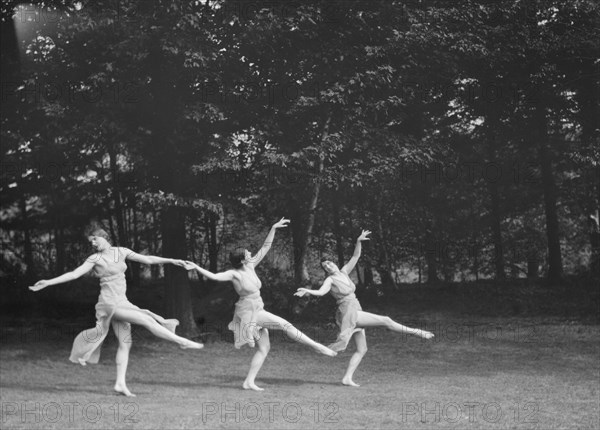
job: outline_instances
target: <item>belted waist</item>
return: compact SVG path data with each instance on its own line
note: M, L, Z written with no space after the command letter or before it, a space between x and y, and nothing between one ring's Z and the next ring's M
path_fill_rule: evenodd
M260 298L260 291L256 291L247 295L241 296L240 294L239 299L240 301L248 299L249 300Z
M113 275L108 276L100 278L99 281L101 286L106 283L121 280L125 281L126 280L125 275L122 271Z

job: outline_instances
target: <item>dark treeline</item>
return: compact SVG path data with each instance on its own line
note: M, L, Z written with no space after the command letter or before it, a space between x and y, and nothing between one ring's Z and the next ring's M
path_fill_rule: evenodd
M259 246L270 224L283 215L292 219L289 231L280 237L266 268L276 269L281 279L294 277L296 286L321 277L317 259L325 253L340 262L348 258L361 227L374 231L357 271L359 284L385 291L406 282L432 283L486 279L545 278L554 286L566 275L598 274L599 147L599 4L592 0L335 1L282 2L238 1L61 1L26 3L2 2L2 272L21 288L27 281L57 275L81 263L89 251L82 231L93 222L106 224L114 243L147 253L195 260L212 271L224 270L230 249ZM165 267L168 313L179 315L184 329L192 326L187 273ZM134 286L144 277L158 278L162 273L132 267L128 273Z

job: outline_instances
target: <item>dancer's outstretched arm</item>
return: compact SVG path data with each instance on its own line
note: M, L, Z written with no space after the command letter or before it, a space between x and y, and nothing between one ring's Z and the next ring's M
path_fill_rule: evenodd
M324 296L330 291L332 282L329 276L318 290L314 290L305 288L298 288L298 289L294 296L302 297L307 294L315 296Z
M254 267L259 264L270 249L275 235L276 229L280 228L287 227L290 220L283 218L273 225L270 230L261 248L255 255L251 257L250 262Z
M347 264L342 267L341 271L346 274L350 274L354 268L361 254L362 247L361 242L365 240L371 240L367 237L371 232L367 230L363 230L361 234L357 239L355 249L352 257Z
M121 248L127 260L133 261L148 265L161 264L173 264L185 268L186 266L185 261L176 259L166 258L156 256L139 254L127 248Z
M207 270L202 268L196 264L187 260L184 267L188 270L196 270L202 275L210 280L215 281L220 281L224 282L233 280L235 276L235 271L231 270L215 274Z
M37 282L32 286L28 288L33 291L38 291L49 286L67 282L77 279L82 276L86 273L90 271L94 266L94 257L92 256L87 259L84 263L72 271L66 273L57 277L53 278L49 280L41 280Z

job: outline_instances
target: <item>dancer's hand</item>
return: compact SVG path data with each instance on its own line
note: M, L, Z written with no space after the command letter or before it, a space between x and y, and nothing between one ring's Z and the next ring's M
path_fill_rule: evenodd
M49 286L48 281L44 280L41 280L32 286L28 286L30 290L35 292L40 290Z
M278 228L287 227L287 225L290 221L289 219L285 219L284 216L282 219L273 225L273 228L277 229Z
M185 270L192 270L196 269L197 265L194 263L190 261L185 261L183 266Z
M301 297L306 296L304 295L309 294L308 291L310 291L306 288L298 288L297 292L293 294L295 295L293 296Z
M372 232L368 230L363 230L361 234L357 239L358 242L368 240L370 240L370 238L366 237Z
M182 260L176 259L174 259L171 263L179 267L186 268L186 262Z

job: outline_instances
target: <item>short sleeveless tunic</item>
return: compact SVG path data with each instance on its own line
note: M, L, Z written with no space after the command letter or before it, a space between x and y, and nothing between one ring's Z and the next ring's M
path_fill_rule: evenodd
M362 309L354 293L356 288L351 279L346 275L347 284L341 285L332 282L330 291L332 295L336 300L338 308L336 312L336 322L340 331L335 342L328 347L337 352L345 350L353 334L365 329L356 328L358 313Z
M247 343L250 347L254 347L260 336L259 332L261 328L257 323L257 317L259 312L264 309L264 304L259 290L254 292L240 297L236 303L233 320L228 324L228 329L234 332L234 346L238 349ZM262 284L260 284L259 289L260 290Z
M229 330L234 331L234 344L235 348L240 349L245 343L253 348L260 337L259 329L263 328L257 325L257 313L264 309L264 303L258 291L249 295L241 296L235 305L235 310L233 319L228 326Z
M100 355L101 346L108 333L111 320L114 330L122 330L129 334L129 342L131 342L129 322L119 321L121 327L114 325L118 322L112 320L114 314L117 309L131 309L149 315L174 333L179 321L174 319L164 320L148 310L141 309L128 301L126 294L126 283L125 272L127 268L125 261L125 256L122 248L115 248L114 261L108 261L98 253L95 257L98 262L94 267L94 273L99 279L101 288L98 301L95 307L97 323L95 327L83 331L77 335L74 341L70 357L70 361L84 365L88 363L98 363ZM105 264L98 264L101 258Z

